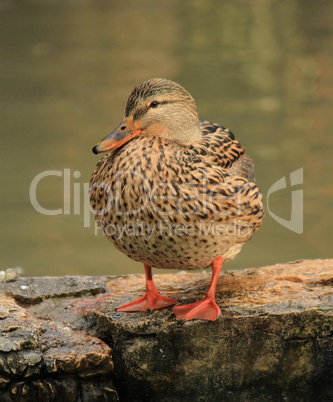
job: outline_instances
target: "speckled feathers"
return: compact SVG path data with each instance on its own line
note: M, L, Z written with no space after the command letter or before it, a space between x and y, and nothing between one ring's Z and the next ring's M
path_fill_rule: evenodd
M109 240L120 250L133 259L158 268L193 269L207 268L215 257L223 255L225 261L232 259L259 228L263 218L263 209L260 192L254 181L252 159L246 155L244 149L229 130L206 121L199 121L196 116L199 133L194 136L194 140L188 145L188 132L186 140L182 143L183 130L173 133L175 140L151 133L140 135L103 157L98 164L93 174L90 185L90 197L97 224ZM167 119L173 119L172 108L176 109L177 118L183 113L185 124L196 112L195 102L185 89L169 80L154 79L137 86L130 95L125 112L125 116L144 120L148 101L154 99L168 103L170 113L164 118L167 126ZM154 125L154 114L148 123ZM172 121L169 126L169 130L173 130Z

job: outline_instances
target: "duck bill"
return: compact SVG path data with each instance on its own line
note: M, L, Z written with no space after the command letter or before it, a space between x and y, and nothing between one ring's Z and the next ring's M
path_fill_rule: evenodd
M98 143L92 150L94 154L111 151L116 149L120 147L124 144L129 141L133 138L141 134L141 130L136 128L133 122L128 119L124 119L113 132L108 135L100 141Z

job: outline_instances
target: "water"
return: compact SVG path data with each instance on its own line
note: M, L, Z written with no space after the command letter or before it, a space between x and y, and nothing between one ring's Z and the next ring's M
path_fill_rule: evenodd
M317 2L243 0L224 2L216 0L177 1L163 0L156 2L150 0L121 2L113 0L28 1L0 0L0 69L1 73L0 104L1 139L1 268L23 266L25 275L106 274L142 272L141 264L132 261L117 251L100 235L96 236L93 221L85 212L83 202L84 189L99 158L91 153L92 146L119 123L127 97L134 86L147 78L166 77L181 83L195 97L202 118L221 123L231 129L255 161L257 182L265 195L266 219L261 229L227 268L253 267L304 258L331 258L332 217L333 123L333 3L328 0ZM272 194L269 199L270 211L288 221L291 217L292 190L304 190L304 231L300 235L281 225L267 211L267 194L272 185L284 176L288 187ZM41 207L51 210L62 209L65 213L50 216L38 213L31 203L28 191L35 176L46 171L59 175L45 176L36 187L36 199ZM303 167L304 183L291 188L289 174ZM64 179L68 190L64 201Z

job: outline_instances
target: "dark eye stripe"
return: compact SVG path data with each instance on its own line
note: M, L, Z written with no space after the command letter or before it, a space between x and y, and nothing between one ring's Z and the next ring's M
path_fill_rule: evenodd
M135 120L137 120L141 118L145 115L150 108L151 107L151 103L150 105L144 108L140 109L139 109L134 113L133 118ZM157 104L160 105L171 103L175 103L180 102L175 100L175 101L170 100L168 101L160 101L162 102L155 101L159 103Z
M147 111L146 107L145 109L139 109L135 112L133 116L133 120L137 120L141 118L143 116L144 116Z

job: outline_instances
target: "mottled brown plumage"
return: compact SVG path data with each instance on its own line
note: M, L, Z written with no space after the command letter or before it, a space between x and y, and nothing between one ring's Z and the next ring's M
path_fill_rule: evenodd
M177 317L184 320L196 318L215 320L220 312L214 300L217 277L224 261L231 260L259 228L264 217L260 191L254 183L252 159L246 155L244 149L229 130L206 121L199 121L195 102L187 91L172 81L161 79L152 79L136 87L128 99L124 119L115 131L105 138L94 148L94 152L112 151L100 160L93 174L90 185L90 197L97 224L109 240L121 251L134 260L144 263L147 277L147 293L142 298L118 309L120 311L134 311L160 308L177 303L172 299L163 297L156 291L151 276L151 267L170 269L192 270L205 268L212 264L213 272L212 284L205 299L192 305L173 307Z

